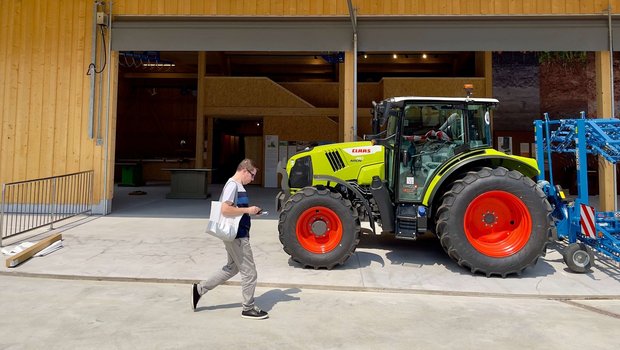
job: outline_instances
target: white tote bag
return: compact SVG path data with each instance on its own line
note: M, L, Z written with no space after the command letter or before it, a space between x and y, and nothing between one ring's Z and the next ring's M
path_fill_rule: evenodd
M221 214L222 201L211 201L211 207L210 218L207 225L206 232L209 234L225 241L233 241L236 237L240 221L243 216L230 217L226 217Z

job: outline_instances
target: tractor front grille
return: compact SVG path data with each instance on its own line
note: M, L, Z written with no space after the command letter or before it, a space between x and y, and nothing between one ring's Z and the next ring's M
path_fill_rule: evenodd
M335 172L345 167L344 160L343 162L342 158L337 150L332 151L326 152L326 156L331 166L333 171Z

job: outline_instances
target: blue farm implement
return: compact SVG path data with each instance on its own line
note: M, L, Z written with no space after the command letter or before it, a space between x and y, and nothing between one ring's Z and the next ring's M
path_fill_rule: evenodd
M620 263L620 211L597 211L590 205L588 196L587 155L600 156L614 165L620 161L620 119L586 119L583 111L580 119L549 120L547 113L544 120L535 121L536 157L540 171L539 184L547 196L553 208L553 216L556 226L558 239L567 241L568 245L563 252L564 261L573 272L586 272L593 264L593 250L598 252ZM571 202L567 201L560 187L554 185L552 170L552 153L560 153L569 154L575 157L578 196ZM546 172L550 178L546 180ZM548 166L547 173L544 169Z

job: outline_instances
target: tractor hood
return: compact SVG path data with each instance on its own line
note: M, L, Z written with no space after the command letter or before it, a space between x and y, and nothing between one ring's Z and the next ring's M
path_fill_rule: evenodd
M370 185L374 175L384 179L384 146L374 145L369 141L356 142L338 143L318 146L300 152L291 157L287 163L286 168L289 179L289 187L294 188L302 188L307 186L328 185L327 181L315 179L315 176L328 176L337 178L344 181L356 181L361 185Z

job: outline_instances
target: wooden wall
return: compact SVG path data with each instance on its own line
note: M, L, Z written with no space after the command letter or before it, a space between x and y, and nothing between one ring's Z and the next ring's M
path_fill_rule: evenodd
M301 83L285 83L279 84L262 77L205 77L205 111L218 111L232 117L262 117L264 122L263 134L268 135L279 135L279 140L296 141L329 141L336 142L338 138L338 83L325 82ZM365 112L371 108L371 101L378 101L388 97L399 96L446 96L465 97L463 85L467 83L474 84L474 97L487 97L485 78L384 78L380 83L359 83L358 88L359 93L358 108L363 113L358 113L358 134L370 133L370 114ZM296 115L298 109L304 112ZM212 118L220 115L207 115Z
M500 15L533 14L598 14L608 7L608 0L381 0L353 0L354 6L358 8L358 15ZM348 16L348 6L346 0L193 0L182 1L170 0L115 0L115 6L120 14L177 15L266 15L294 16L315 15L329 15ZM611 5L615 13L619 12L620 0L611 0Z
M108 107L107 88L103 93L103 113L110 111L108 125L103 124L102 129L109 128L109 138L106 142L108 155L108 182L103 186L105 148L88 137L89 77L86 72L91 60L92 16L94 0L0 0L0 163L0 183L57 175L91 169L95 171L95 188L94 203L99 203L103 196L103 188L107 188L107 198L111 198L112 188L115 135L116 106L115 102L117 57L108 57L108 66L104 74L111 72L112 95ZM360 15L432 15L479 14L498 15L537 14L599 14L608 6L606 0L386 0L358 0L353 2ZM210 0L114 0L114 15L228 15L251 16L256 15L285 16L348 16L347 2L343 0ZM615 14L620 12L620 0L610 0ZM384 93L391 93L392 86L384 86Z
M91 62L91 49L93 1L81 0L59 0L55 1L35 0L1 0L0 5L0 123L0 183L24 180L58 175L93 169L95 173L95 202L100 202L102 189L103 147L87 136L90 78L86 74L88 66ZM109 56L107 70L115 69ZM110 128L113 133L114 124L111 119ZM107 101L105 90L103 101Z
M474 84L474 92L473 97L487 97L485 78L383 78L383 97L398 96L440 96L465 97L464 84Z

